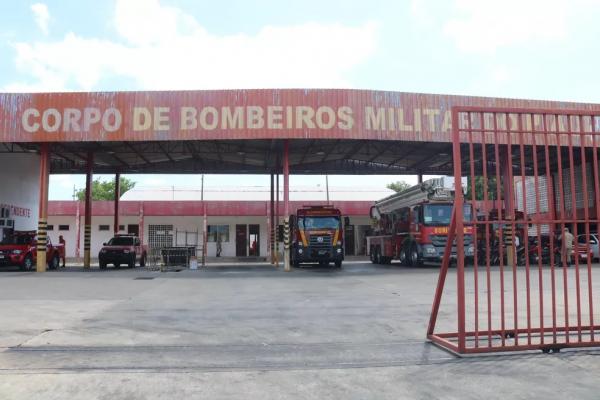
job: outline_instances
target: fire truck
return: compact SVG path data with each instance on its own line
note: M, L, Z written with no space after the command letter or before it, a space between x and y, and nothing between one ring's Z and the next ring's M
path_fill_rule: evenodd
M297 210L297 214L290 217L291 248L290 257L291 264L297 268L301 263L313 263L317 262L321 265L327 265L333 261L336 268L341 268L344 257L344 239L342 222L342 218L340 210L331 206L305 206Z
M378 264L388 264L393 260L399 260L403 265L420 266L426 263L441 263L447 240L448 231L452 213L454 194L454 178L442 177L428 180L401 192L394 194L376 202L371 208L370 214L374 224L372 234L367 236L367 249L372 262ZM474 250L471 226L465 226L464 242L466 259L472 259ZM464 222L471 222L472 214L472 208L470 204L464 203ZM456 249L453 245L451 257L456 258Z

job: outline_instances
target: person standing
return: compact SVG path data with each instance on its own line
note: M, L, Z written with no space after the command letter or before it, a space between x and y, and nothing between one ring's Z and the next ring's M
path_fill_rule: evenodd
M63 236L61 234L59 237L60 250L59 251L60 256L62 259L62 267L65 268L66 266L66 242Z
M570 267L571 262L571 258L573 254L574 236L572 235L567 227L565 227L563 233L559 239L562 243L561 244L561 259L562 263L566 263L567 267Z

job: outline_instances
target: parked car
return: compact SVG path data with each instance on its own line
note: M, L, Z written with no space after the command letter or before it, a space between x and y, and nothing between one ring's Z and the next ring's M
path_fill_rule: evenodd
M103 243L103 246L99 253L99 268L106 268L108 264L112 264L117 268L124 264L131 268L135 267L136 263L143 267L145 265L147 257L147 252L145 246L142 245L139 238L133 235L116 235L106 243Z
M600 241L597 233L589 233L589 247L592 258L592 260L596 260L600 259L600 250L599 245ZM585 252L586 240L586 234L581 234L577 236L578 247L580 255L580 259L587 260Z
M35 270L37 261L37 231L16 231L3 239L0 243L0 265L5 266L17 266L24 270ZM46 250L46 260L48 269L57 269L60 265L60 260L64 250L63 245L53 245L48 236Z

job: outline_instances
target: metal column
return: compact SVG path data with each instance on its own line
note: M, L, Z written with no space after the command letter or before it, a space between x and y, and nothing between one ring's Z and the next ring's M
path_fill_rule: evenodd
M49 144L44 142L41 146L40 171L40 177L39 181L40 189L39 210L39 214L37 238L37 259L36 272L45 272L47 263L46 256L47 234L47 221L48 199L49 171Z
M284 143L283 164L284 186L284 271L290 271L290 237L289 214L290 216L289 207L289 141L285 139Z
M275 174L276 182L276 192L275 215L275 263L276 267L279 267L279 223L280 210L279 209L279 173ZM278 165L279 167L279 162Z
M91 225L92 199L93 157L93 153L88 151L87 160L85 202L85 212L84 235L84 268L90 268L91 264Z
M114 202L114 236L115 234L116 236L119 231L119 211L120 189L120 173L116 173L115 178Z
M272 172L270 178L270 204L269 208L270 220L269 228L270 246L270 260L271 264L275 264L275 257L274 253L275 245L275 232L274 203L274 175Z

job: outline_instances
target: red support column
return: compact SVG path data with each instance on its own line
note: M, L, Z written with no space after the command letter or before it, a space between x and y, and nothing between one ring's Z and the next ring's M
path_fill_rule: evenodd
M119 231L119 212L120 190L120 173L116 173L115 177L115 181L114 204L114 236L115 234L116 236Z
M279 206L280 201L279 192L279 173L275 174L276 182L276 189L275 187L276 192L275 213L275 222L274 220L275 226L275 263L276 267L279 267L279 234L278 236L279 230L279 215L280 217ZM278 165L279 167L279 162Z
M80 219L81 215L81 202L77 199L76 216L75 226L76 228L76 235L77 235L76 239L75 256L78 262L79 262L80 255L81 237L81 223Z
M90 268L91 264L91 225L92 199L93 157L93 153L88 151L87 160L86 180L85 201L85 212L84 235L84 268Z
M144 244L144 202L140 200L139 205L139 215L138 226L139 236L141 244Z
M46 257L47 235L47 221L48 199L49 171L49 144L44 142L41 146L40 163L40 176L39 183L40 187L39 210L38 228L37 237L37 257L36 272L45 272L47 263Z
M284 144L283 164L284 184L284 267L285 271L290 271L290 237L289 214L290 216L289 207L289 141L285 139Z
M270 247L269 245L270 251L270 261L273 265L275 262L274 250L275 246L274 241L275 243L275 231L274 226L275 228L274 209L274 175L275 174L271 173L270 190L270 203L269 207L270 223L269 227Z

